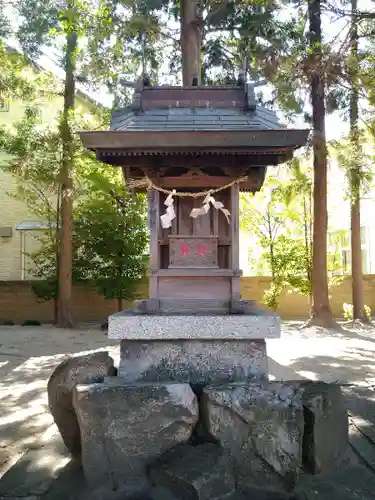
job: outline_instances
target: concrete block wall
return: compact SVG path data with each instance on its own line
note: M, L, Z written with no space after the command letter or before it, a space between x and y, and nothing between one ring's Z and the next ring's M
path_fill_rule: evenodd
M280 298L280 305L277 312L283 319L306 319L309 315L310 307L309 298L301 295L291 290L285 289ZM329 293L330 295L330 302L332 313L335 318L339 318L343 317L343 303L352 303L351 276L342 278L340 276L336 284L330 287ZM264 292L270 287L271 281L271 277L243 277L241 280L241 291L243 299L254 299L261 305ZM365 304L370 307L375 317L375 275L364 275Z
M40 301L33 293L30 283L26 281L0 281L0 324L6 320L13 320L17 325L27 320L37 320L41 322L53 322L53 302ZM111 314L117 310L117 300L105 300L92 287L82 284L73 287L73 312L75 319L79 322L102 322ZM280 300L280 307L277 312L284 319L306 319L309 314L309 303L308 299L292 292L285 291ZM245 277L241 279L242 298L247 299L252 299L261 304L264 291L269 287L270 277ZM344 302L351 303L351 278L346 278L336 286L331 289L331 305L334 316L338 318L342 316L342 306ZM365 301L371 308L375 316L375 275L366 275L365 280ZM147 297L148 286L145 282L140 288L139 292L140 296ZM128 307L132 304L124 302L123 307Z

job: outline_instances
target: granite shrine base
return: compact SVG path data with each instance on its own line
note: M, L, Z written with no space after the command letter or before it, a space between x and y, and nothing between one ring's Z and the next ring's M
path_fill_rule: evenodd
M88 486L104 498L117 492L122 500L233 500L249 498L286 499L299 483L301 475L326 472L341 462L346 453L348 437L348 420L340 386L307 381L269 382L265 337L279 335L279 318L271 315L224 315L202 314L155 315L127 313L114 316L117 321L115 330L112 316L109 322L109 337L121 338L121 356L117 376L113 376L100 365L113 366L107 355L94 353L83 358L74 357L63 363L64 377L57 380L59 387L70 391L70 380L77 379L71 402L64 401L64 411L75 417L79 430L83 469ZM128 327L120 328L118 317L143 320L143 329L128 336ZM211 320L222 327L218 336L212 328L196 333L196 327L207 325ZM185 332L191 331L189 339L176 328L172 339L172 326L183 319ZM240 317L240 327L234 327L236 335L222 335ZM170 334L165 340L161 338L162 321ZM80 377L76 377L77 364L87 366ZM155 330L150 318L157 319ZM57 377L62 370L58 366Z
M109 316L108 338L113 339L140 340L192 340L196 341L203 340L255 340L280 337L280 320L279 316L268 314L263 311L237 313L217 314L203 310L198 311L194 314L182 311L181 313L149 314L139 313L132 308Z
M161 381L171 381L185 383L190 383L193 387L204 386L211 383L242 382L257 378L267 377L267 363L266 346L264 340L195 340L122 340L120 354L119 377L129 382L146 381L150 382Z
M265 338L274 338L280 335L280 322L279 317L266 314L262 315L246 314L215 314L202 312L198 314L139 314L130 310L110 316L108 337L112 339L121 339L119 376L128 382L147 381L170 381L188 383L195 387L204 386L211 383L244 382L256 378L266 377L268 372Z
M188 384L168 382L143 382L129 383L118 377L107 377L101 383L78 385L74 392L73 403L81 431L83 468L88 485L95 491L98 487L103 494L102 498L111 498L117 491L121 500L154 499L155 488L161 488L165 500L232 500L240 498L288 499L303 476L321 471L326 473L337 466L345 458L347 447L348 421L341 391L338 385L305 381L278 382L258 381L206 386L200 396L196 396ZM197 428L205 429L206 434L196 441Z

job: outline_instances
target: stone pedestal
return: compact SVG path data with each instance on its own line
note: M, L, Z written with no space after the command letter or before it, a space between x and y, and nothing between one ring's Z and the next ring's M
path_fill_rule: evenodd
M171 314L139 312L135 309L112 315L109 319L109 338L121 340L120 366L116 377L105 377L95 382L78 385L74 388L73 405L80 429L82 445L82 462L86 480L91 488L102 488L104 492L118 491L125 500L145 499L158 500L157 489L164 488L172 500L230 500L237 497L263 495L258 498L282 498L282 492L291 492L299 482L301 474L322 472L340 464L347 446L348 431L346 410L339 386L307 381L268 382L266 339L280 337L280 322L278 317L264 313L248 314L243 310L236 314L190 313Z
M133 311L124 311L110 316L108 337L112 339L121 339L121 350L119 376L128 382L147 381L170 381L188 383L197 388L213 383L240 382L267 377L268 368L265 339L280 337L280 318L272 315L229 314L225 315L211 314L138 314Z
M119 371L119 376L129 382L144 381L152 382L157 381L171 381L189 383L194 388L209 384L244 381L267 376L268 369L265 340L220 340L122 340Z

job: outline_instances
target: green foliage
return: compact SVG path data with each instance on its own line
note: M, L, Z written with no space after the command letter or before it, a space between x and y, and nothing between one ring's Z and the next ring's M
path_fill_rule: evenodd
M88 38L85 53L80 60L80 79L95 85L104 84L114 97L115 106L119 107L128 103L131 96L129 89L134 88L144 60L147 66L147 72L155 83L158 79L159 73L166 56L165 51L170 40L169 30L161 15L165 2L156 0L143 0L124 3L112 2L102 2L102 11L105 22L100 23L101 32Z
M348 303L344 303L343 306L343 313L345 320L350 321L354 320L353 319L353 305ZM370 306L366 305L364 305L364 310L367 320L371 321L372 317L371 316L371 310Z
M274 281L273 281L269 289L265 291L264 295L263 296L263 303L268 307L276 311L279 306L279 298L283 289L282 284L278 282Z
M24 321L21 326L41 326L41 324L39 320L29 319Z
M271 104L276 101L283 110L302 112L302 101L297 95L295 85L291 78L287 78L291 68L285 67L290 61L292 66L294 62L292 53L296 50L296 45L303 46L304 39L302 18L298 10L292 11L289 18L281 20L282 5L276 2L260 1L249 2L241 0L237 0L233 2L217 2L209 0L202 6L204 28L202 50L202 81L206 83L233 83L236 79L239 72L245 69L252 80L267 79L267 83L273 83L274 91ZM173 72L178 68L174 67Z
M0 97L4 100L18 99L29 100L29 101L38 97L41 91L48 94L52 89L52 76L47 72L40 74L32 70L30 60L26 57L13 49L7 46L5 42L0 38L0 65L1 69L0 76Z
M76 266L82 269L82 274L93 283L97 290L107 298L131 300L137 297L136 293L139 283L145 275L147 263L145 254L148 238L146 222L146 210L145 197L141 195L133 195L127 191L122 182L114 182L96 173L89 176L91 194L78 203L75 216L74 231L78 252Z
M106 298L132 300L137 297L137 288L145 273L147 265L145 251L147 240L145 200L142 195L134 196L126 190L119 177L106 175L100 167L88 176L86 191L77 202L74 215L73 230L73 282L78 283L83 281L91 283ZM56 248L56 230L52 228L40 236L41 249L28 255L33 263L31 271L38 280L32 282L33 292L42 300L51 300L57 297Z
M241 226L250 234L254 235L263 250L262 254L257 259L258 269L263 274L270 274L272 279L270 289L266 291L263 300L266 305L274 310L278 307L280 294L286 289L299 293L304 296L311 297L312 293L312 190L311 169L308 158L296 158L290 162L287 176L282 179L270 176L266 180L262 191L251 197L243 197L240 202ZM337 247L328 255L329 282L332 286L339 278L335 274L341 264L337 256Z
M32 263L32 267L27 271L35 278L31 282L32 289L37 298L42 301L56 300L58 295L58 278L57 261L58 235L55 227L53 225L50 230L45 230L37 239L39 246L38 250L26 254ZM73 259L72 282L79 283L84 280L86 275L83 269L79 267L77 255L77 245L73 245Z
M27 107L25 118L11 130L0 128L0 148L12 156L2 165L17 180L17 191L13 196L26 201L31 211L52 227L39 236L43 248L32 256L42 282L35 283L36 293L43 299L56 296L56 261L58 238L55 228L60 222L60 176L64 154L74 179L75 217L73 240L74 253L73 280L89 279L106 297L133 298L136 282L144 273L143 253L145 242L144 199L133 197L123 189L118 179L97 163L94 157L83 150L75 131L87 128L104 128L104 123L87 123L71 110L46 127L42 123L38 105ZM252 81L265 77L273 90L269 105L276 104L289 118L305 112L305 119L310 120L305 104L313 69L323 75L327 86L326 106L328 112L339 111L347 115L350 76L354 68L360 82L360 97L374 105L375 71L373 22L361 19L359 24L360 36L368 40L355 59L349 55L348 38L311 47L306 32L306 2L254 0L250 3L244 0L222 1L204 0L199 7L203 29L202 54L202 82L207 83L233 83L244 65ZM119 2L84 0L22 0L16 5L20 23L17 36L25 52L33 57L42 53L46 46L52 47L62 68L71 58L73 80L89 85L106 85L115 99L115 107L127 103L144 58L153 82L158 80L163 62L169 58L171 65L170 79L176 82L181 63L177 30L169 22L178 19L179 3L154 0ZM243 227L257 238L264 250L259 263L263 272L267 267L272 276L272 284L264 298L271 307L276 309L280 292L286 287L311 296L312 238L312 195L311 168L302 167L299 161L295 160L289 164L290 179L279 181L269 177L263 193L242 202ZM42 85L50 91L49 81L42 82L40 75L31 79L24 71L30 61L0 45L0 96L34 99ZM371 179L369 164L359 144L362 139L339 144L338 158L348 174L350 198L358 197L359 187L365 191ZM2 12L0 0L0 36L10 27ZM349 11L336 10L328 3L324 8L334 16L347 16ZM338 264L337 254L332 253L328 256L331 275ZM68 41L73 32L77 38L77 44L69 54ZM367 119L368 128L375 138L375 119ZM111 245L107 245L103 237L110 234Z
M144 276L147 263L144 254L147 241L145 201L143 196L133 196L125 190L120 172L97 162L93 154L83 150L82 145L75 131L96 128L104 128L107 114L99 110L95 115L88 116L77 112L69 117L69 126L73 133L72 174L74 178L74 196L75 201L73 231L73 282L88 281L107 298L134 299L139 281ZM49 229L40 232L36 237L40 245L38 250L28 255L33 264L31 272L38 280L32 280L33 289L39 300L57 299L57 273L60 218L60 174L63 161L64 142L60 127L60 114L46 125L43 121L42 107L35 105L27 108L23 119L9 127L1 127L0 132L0 149L9 155L1 162L1 168L13 175L16 182L16 190L12 196L25 202L31 212L44 222Z
M111 178L99 170L89 175L86 193L77 202L74 215L73 230L73 283L88 282L107 299L134 300L137 296L138 285L144 276L147 265L145 251L147 240L145 200L141 195L134 196L127 191L118 178ZM56 245L52 242L56 234L53 228L41 237L41 249L28 255L33 263L31 271L38 280L32 282L33 292L42 300L50 300L57 297L56 252Z
M0 127L0 150L9 155L0 162L0 167L14 176L17 188L13 196L26 202L31 212L40 217L51 226L55 224L58 216L56 202L59 189L59 173L61 168L63 143L59 128L59 114L48 125L44 124L40 106L35 106L26 109L24 117L10 127ZM78 136L74 133L75 149L75 154L73 158L73 174L75 182L75 195L79 196L84 188L85 178L88 172L95 168L98 164L93 155L84 150ZM77 114L75 120L72 124L73 131L95 128L101 116L90 115L90 120Z
M366 152L365 148L370 149L370 145L367 134L363 131L359 131L356 137L350 137L345 140L337 141L332 144L339 164L346 174L348 190L347 195L352 203L356 201L358 196L362 196L368 193L371 187L371 183L373 179L373 173L372 168L375 156Z
M263 299L264 303L269 307L276 310L279 305L279 297L284 289L288 288L305 296L311 296L311 282L310 275L306 269L306 251L303 239L297 239L287 235L280 234L273 244L272 251L266 250L263 254L263 258L267 263L270 269L273 269L273 277L270 289L265 292Z
M263 191L255 196L249 210L242 212L244 227L257 236L259 242L264 251L259 262L264 262L272 276L272 285L265 297L267 305L273 304L273 308L278 305L278 298L282 290L287 287L297 291L303 295L311 296L311 277L312 257L311 253L312 225L312 202L311 181L309 169L303 166L298 158L289 163L289 175L284 181L272 176L267 178Z

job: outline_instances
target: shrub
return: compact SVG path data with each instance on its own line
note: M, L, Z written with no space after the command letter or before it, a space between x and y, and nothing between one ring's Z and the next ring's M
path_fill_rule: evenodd
M4 326L13 326L16 324L11 320L4 320L3 323Z
M345 320L350 321L348 320L353 320L353 306L352 304L344 303L343 306L343 312ZM371 310L370 306L366 305L364 307L365 315L368 320L371 320Z
M25 320L22 324L22 326L41 326L41 323L37 320Z

